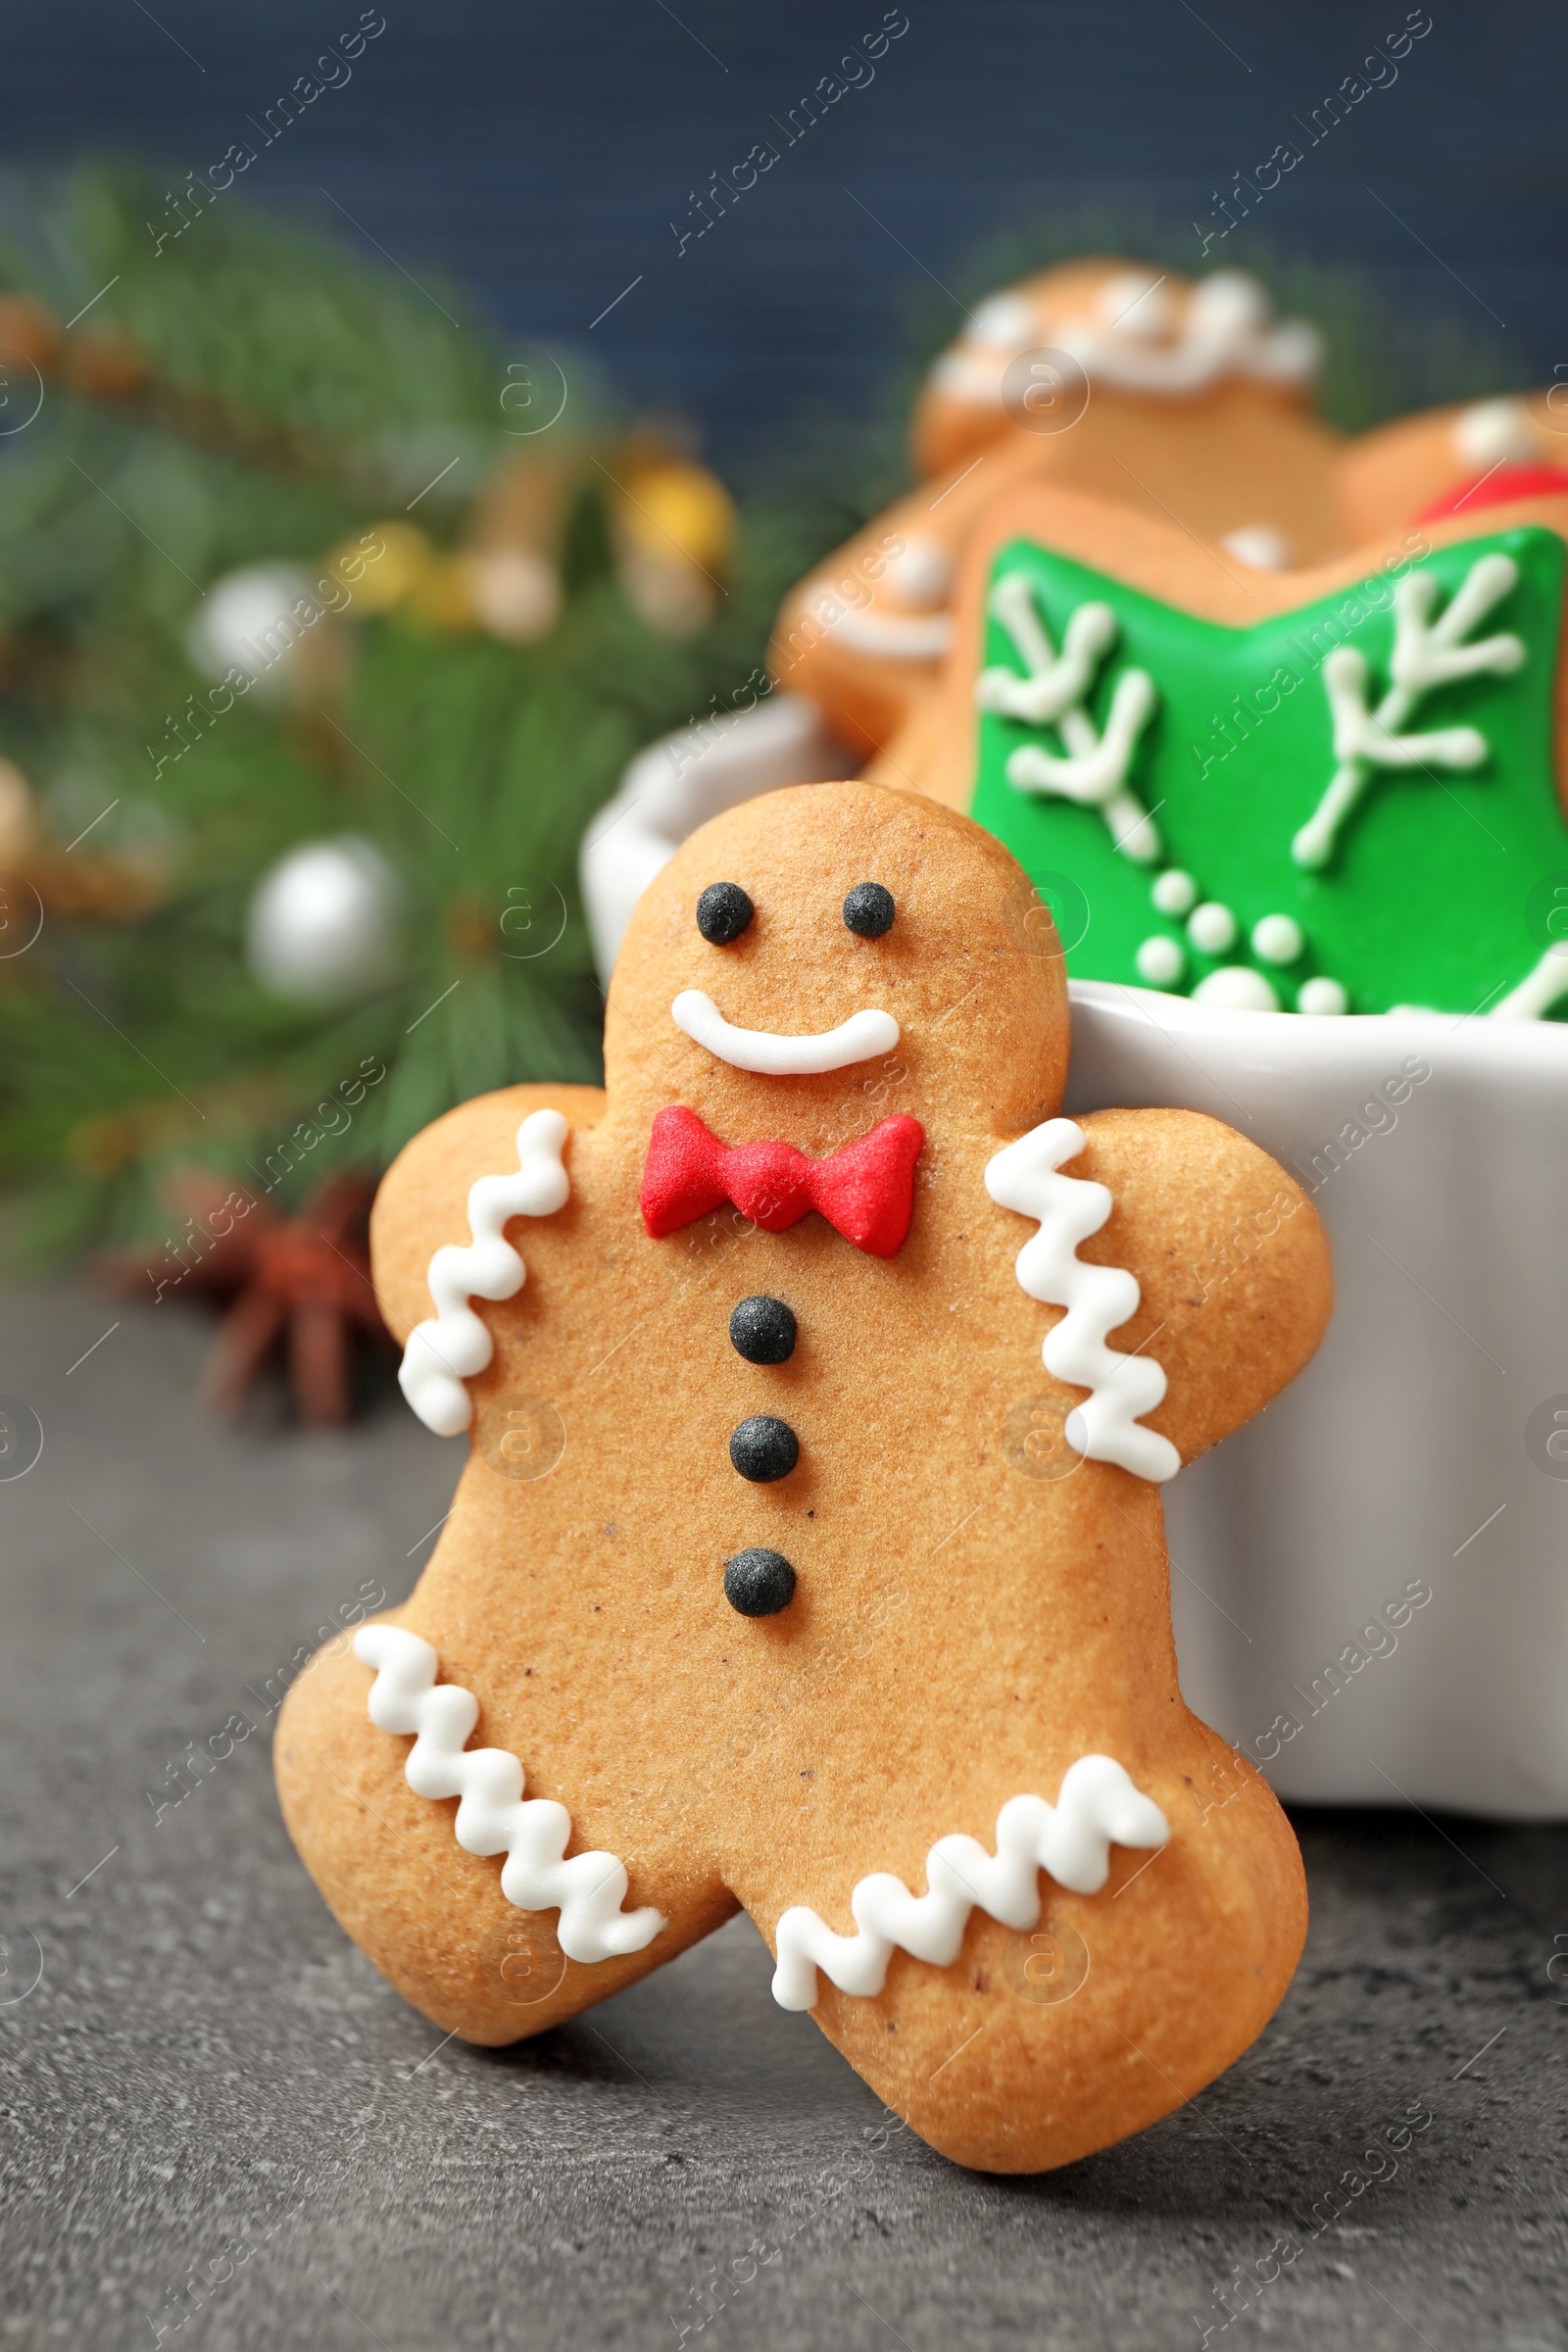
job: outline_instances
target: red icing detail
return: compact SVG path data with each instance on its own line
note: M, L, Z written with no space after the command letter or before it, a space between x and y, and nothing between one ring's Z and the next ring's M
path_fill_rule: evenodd
M1568 497L1568 469L1543 464L1500 466L1465 484L1459 484L1424 509L1415 519L1422 522L1476 513L1485 508L1542 496Z
M749 1220L770 1233L787 1229L814 1208L859 1250L885 1259L895 1254L906 1237L911 1217L913 1169L925 1138L919 1122L905 1114L889 1117L858 1141L822 1159L813 1160L785 1143L765 1140L727 1149L691 1110L675 1104L661 1111L654 1120L639 1200L645 1226L651 1238L662 1238L729 1200Z

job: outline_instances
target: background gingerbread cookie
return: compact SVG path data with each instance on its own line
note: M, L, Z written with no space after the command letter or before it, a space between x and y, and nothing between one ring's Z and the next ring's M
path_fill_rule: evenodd
M780 611L770 661L779 685L810 696L844 739L865 750L885 750L923 699L952 641L952 600L958 560L979 514L1005 489L1030 479L1072 486L1151 514L1161 514L1220 544L1240 570L1310 562L1329 553L1339 537L1333 485L1343 444L1310 405L1318 354L1316 332L1298 321L1275 322L1260 285L1236 270L1196 281L1113 260L1086 260L1042 272L980 303L963 336L935 364L914 413L909 443L917 484L804 580Z
M1568 415L1562 414L1564 387L1556 385L1544 392L1499 396L1402 416L1357 437L1344 448L1334 468L1333 496L1345 545L1353 546L1415 521L1452 513L1474 515L1489 507L1534 495L1561 495L1568 487Z
M1515 1022L1553 1016L1568 995L1568 964L1537 905L1568 856L1568 760L1562 715L1565 481L1434 516L1307 570L1247 575L1168 519L1035 484L999 498L975 526L959 597L959 636L940 693L875 774L902 772L1005 838L1031 871L1055 873L1086 918L1067 945L1073 975L1184 992L1220 1008L1335 1014L1419 1007Z
M993 839L932 803L858 784L779 792L706 826L652 885L638 908L610 992L606 1095L530 1087L466 1104L415 1142L388 1177L375 1214L376 1272L413 1403L438 1429L472 1428L472 1451L434 1558L406 1608L298 1683L278 1733L278 1776L292 1835L344 1926L431 2019L479 2042L514 2039L520 2019L496 1971L517 1912L558 1914L559 1980L524 2021L537 2031L659 1965L744 1904L777 1951L776 1996L804 2008L931 2143L966 2163L1011 2171L1060 2163L1137 2129L1189 2096L1254 2037L1286 1986L1305 1925L1296 1843L1264 1784L1185 1710L1175 1684L1160 1482L1266 1402L1312 1352L1328 1313L1327 1256L1314 1213L1277 1165L1218 1123L1179 1112L1055 1118L1069 1041L1060 954L1041 953L1028 883ZM1040 2001L1031 1933L1085 1958L1070 1999ZM1264 1239L1227 1284L1194 1281L1218 1236L1244 1224Z

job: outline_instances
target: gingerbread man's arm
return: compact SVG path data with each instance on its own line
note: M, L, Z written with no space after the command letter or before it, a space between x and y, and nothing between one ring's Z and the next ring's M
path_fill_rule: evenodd
M560 1111L572 1132L595 1125L604 1115L606 1097L601 1088L563 1084L515 1086L478 1097L455 1108L413 1139L393 1162L377 1193L370 1224L372 1267L377 1296L385 1321L400 1345L433 1312L428 1279L431 1256L440 1246L469 1243L468 1194L475 1180L518 1168L517 1135L521 1122L540 1109Z
M1081 1302L1053 1323L1047 1365L1068 1386L1098 1384L1080 1407L1098 1440L1085 1449L1157 1482L1236 1429L1269 1402L1308 1361L1322 1338L1333 1302L1329 1251L1320 1221L1303 1192L1265 1152L1217 1120L1179 1109L1108 1110L1049 1124L994 1159L986 1179L994 1199L1042 1218L1038 1250L1019 1270L1032 1295L1060 1305L1072 1291ZM1131 1286L1083 1281L1087 1270L1124 1269L1138 1286L1138 1306L1128 1315Z

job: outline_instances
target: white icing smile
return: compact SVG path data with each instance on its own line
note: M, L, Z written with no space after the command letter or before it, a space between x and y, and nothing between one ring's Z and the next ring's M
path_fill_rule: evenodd
M706 992L686 990L671 1004L672 1019L689 1038L733 1067L757 1074L799 1075L827 1073L893 1051L900 1040L900 1025L889 1013L878 1009L861 1009L829 1032L791 1037L734 1026L725 1019Z

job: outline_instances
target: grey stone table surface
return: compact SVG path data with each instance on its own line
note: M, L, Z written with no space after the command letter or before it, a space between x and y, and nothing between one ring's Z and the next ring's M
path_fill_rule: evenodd
M470 2346L800 2348L1191 2347L1212 2342L1381 2347L1568 2346L1564 2052L1568 2045L1568 1831L1373 1813L1300 1816L1314 1909L1305 1958L1281 2012L1256 2047L1196 2101L1132 2142L1054 2176L997 2180L955 2170L896 2126L809 2022L774 2007L765 1946L745 1919L572 2026L498 2053L445 2043L345 1941L291 1852L270 1788L268 1716L297 1658L382 1588L394 1599L411 1584L448 1501L458 1461L384 1393L350 1434L306 1438L267 1398L232 1432L206 1423L190 1401L207 1331L182 1308L128 1308L73 1287L18 1292L0 1304L0 1389L38 1416L44 1450L27 1474L0 1481L5 1634L0 1645L0 2054L4 2123L1 2343L52 2345L469 2352Z

